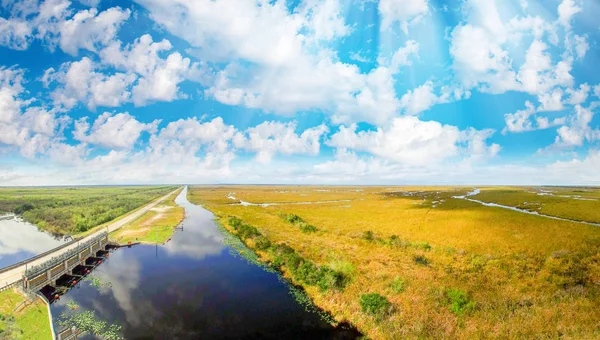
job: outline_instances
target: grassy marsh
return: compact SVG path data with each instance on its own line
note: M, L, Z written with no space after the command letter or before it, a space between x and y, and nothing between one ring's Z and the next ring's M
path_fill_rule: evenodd
M212 211L225 227L233 229L229 217L233 216L254 228L248 235L258 233L273 245L284 244L316 268L335 268L336 262L350 268L343 289L320 289L318 285L308 284L284 267L284 275L303 286L316 305L331 313L337 321L350 321L368 336L377 339L411 338L548 337L592 338L600 336L600 243L600 231L597 227L570 222L554 220L452 198L470 192L472 188L454 187L241 187L225 186L221 187L195 187L188 191L188 198ZM233 191L237 199L255 203L276 202L321 201L319 204L296 204L269 206L242 206L227 198ZM361 296L367 296L367 310L387 304L374 294L382 295L391 304L390 313L369 313L361 305ZM302 222L315 227L316 232L302 232L296 219L291 222L281 216L298 216ZM272 262L277 258L272 251L256 250L263 261ZM246 243L256 249L253 239ZM340 202L322 203L322 201L344 200ZM285 191L294 195L286 199Z
M175 229L181 222L184 218L185 214L184 208L176 204L175 200L181 191L179 190L135 220L110 234L110 239L122 244L129 242L138 242L154 244L163 244L171 237Z

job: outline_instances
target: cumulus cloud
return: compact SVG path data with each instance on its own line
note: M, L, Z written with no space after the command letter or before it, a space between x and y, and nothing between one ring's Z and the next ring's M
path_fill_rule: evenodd
M130 73L134 73L140 76L132 91L132 100L136 106L142 106L151 101L170 101L185 96L180 93L178 85L186 79L201 81L202 73L200 64L191 62L189 58L185 58L178 52L173 52L164 59L158 54L172 49L171 43L166 39L156 43L148 33L122 48L120 41L114 41L99 53L102 63Z
M459 155L470 149L471 156L495 155L499 150L497 145L487 146L483 141L492 136L493 130L481 131L472 130L460 131L456 126L444 125L434 121L422 121L413 116L395 117L390 126L372 131L357 131L357 125L343 126L325 143L330 146L341 149L369 152L373 155L404 164L421 166L422 165L434 164Z
M9 6L11 10L11 15L8 19L0 18L0 45L19 50L27 49L32 41L37 39L41 41L52 50L57 46L64 52L74 56L82 49L94 52L114 40L118 30L124 21L128 19L131 13L129 9L124 10L119 7L113 7L100 12L95 8L77 11L70 9L71 2L64 0L49 0L40 3L34 2L23 3L19 6L15 4Z
M590 126L594 113L591 108L585 108L580 105L575 105L575 113L569 117L567 124L560 127L557 131L557 135L553 146L567 148L571 147L582 146L585 140L592 142L600 139L600 130L591 128Z
M381 17L382 15L381 29L383 30L387 29L397 21L400 25L401 29L406 33L408 33L408 26L413 23L416 22L429 12L428 0L380 0L378 7Z
M564 117L555 118L551 121L547 117L536 115L537 112L556 110L556 107L551 106L556 105L545 101L544 98L540 98L542 104L537 110L532 103L528 101L525 104L526 108L522 110L519 110L514 113L507 113L504 117L506 126L502 132L505 134L508 132L518 133L522 132L546 129L555 126L564 124L566 120ZM562 105L560 101L560 95L559 93L558 102L562 110Z
M140 136L142 132L146 131L153 134L156 130L159 122L158 119L151 123L145 124L138 121L127 112L114 114L109 112L105 112L96 119L91 127L87 120L87 116L76 121L73 133L75 139L85 143L88 143L114 149L131 149Z
M283 2L264 3L258 7L255 1L245 0L233 2L229 0L201 1L177 0L174 4L150 0L139 0L141 4L149 10L152 18L171 33L184 39L192 45L190 52L204 60L227 63L226 67L216 73L213 84L205 92L206 96L228 105L242 105L288 116L299 111L321 110L331 115L336 122L348 121L365 121L382 124L399 111L391 72L385 67L381 67L364 74L354 65L343 63L328 49L328 41L347 33L347 29L340 15L340 7L337 1L307 2L296 12L290 13Z
M393 74L398 73L402 66L408 66L412 64L412 59L417 59L420 45L414 40L407 40L405 45L396 50L389 61L381 55L378 59L378 63L384 66L388 67Z
M98 67L93 61L86 57L79 61L63 63L58 71L51 69L47 70L41 80L48 86L52 82L58 83L51 94L54 103L68 109L75 107L80 102L86 105L90 110L95 110L96 106L116 107L130 100L131 94L128 89L136 79L135 74L115 73L111 75L96 71Z
M59 153L59 149L69 149L70 147L62 142L61 134L64 127L70 120L67 116L58 115L55 109L48 109L44 107L32 105L36 102L36 98L25 98L26 94L22 84L25 71L21 69L0 67L0 146L18 151L22 156L32 159L41 154L45 154L58 161L75 162L86 152L81 148L78 153L73 152Z
M295 122L284 123L266 121L254 127L249 128L243 133L237 133L233 140L236 147L242 149L255 152L257 161L262 162L269 162L275 153L289 155L298 154L317 155L320 150L320 143L321 137L329 130L325 125L321 125L304 130L300 135L295 132L297 125Z

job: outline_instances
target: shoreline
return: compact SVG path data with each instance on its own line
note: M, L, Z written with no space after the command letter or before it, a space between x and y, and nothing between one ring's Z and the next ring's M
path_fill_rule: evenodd
M294 295L298 303L308 310L316 313L336 330L345 331L356 338L360 338L366 335L349 320L336 320L331 311L327 310L316 304L314 300L302 284L296 283L288 270L282 270L283 266L277 267L272 265L274 263L265 257L264 253L252 246L238 235L234 232L233 228L226 223L222 223L223 217L219 217L211 210L203 205L199 205L214 214L214 221L217 226L225 235L227 239L237 242L246 249L240 249L234 244L225 244L236 251L238 255L250 262L259 266L270 272L276 273L282 282L289 286L290 290L290 294ZM254 256L249 256L245 250L249 251Z

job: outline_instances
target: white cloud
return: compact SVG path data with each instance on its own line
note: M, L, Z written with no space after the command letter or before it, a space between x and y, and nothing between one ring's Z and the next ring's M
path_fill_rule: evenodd
M0 18L0 45L19 50L25 50L34 39L39 39L52 51L57 45L66 53L76 56L79 50L83 49L95 52L115 39L116 34L122 23L129 18L131 12L128 8L124 10L119 7L113 7L101 12L94 8L77 11L69 9L71 2L64 0L48 0L41 3L34 2L22 3L21 6L13 5L10 19Z
M390 126L383 128L379 128L375 131L357 131L357 125L347 127L342 125L337 132L330 137L326 144L334 148L368 152L373 155L404 164L416 166L420 166L438 163L446 159L457 156L462 153L466 153L470 156L495 155L498 150L498 146L488 146L481 143L492 135L493 130L479 131L470 129L462 132L456 126L444 125L434 121L422 121L412 115L394 118Z
M113 75L107 75L101 72L96 72L97 65L88 58L84 57L79 61L63 63L59 71L47 70L41 80L47 85L52 81L56 81L59 85L52 91L51 96L53 98L55 105L61 105L68 109L73 108L80 102L86 105L90 110L94 110L98 106L116 107L130 100L131 94L128 89L132 85L136 78L135 74L114 73Z
M561 60L553 61L548 45L543 40L545 36L554 45L558 45L558 37L555 24L546 22L539 16L516 16L511 19L502 16L496 5L497 1L467 0L462 7L466 15L466 21L455 27L450 34L450 51L456 76L467 89L478 88L482 91L493 93L503 93L507 91L521 91L538 95L546 95L554 87L571 87L574 81L571 73L573 58L582 58L587 48L585 38L579 37L569 38L573 34L567 31ZM523 49L520 45L526 35L534 38L528 49L522 54ZM571 48L571 40L576 40L575 57ZM525 59L517 69L515 61Z
M393 74L398 73L401 66L408 66L412 64L412 59L415 59L419 57L419 44L414 40L407 40L405 45L399 48L392 56L391 60L387 61L384 57L380 56L378 59L378 64L388 67Z
M585 83L580 85L579 89L570 89L570 88L566 90L567 94L570 96L567 102L572 105L582 104L586 101L591 88L587 83Z
M591 109L582 107L581 105L575 105L575 114L570 117L569 118L567 125L561 126L557 131L557 135L553 146L569 148L571 147L582 146L585 140L592 142L600 139L600 131L597 129L592 129L589 124L591 123L594 113Z
M76 56L79 49L85 49L94 52L100 47L108 45L115 37L118 29L123 22L129 18L130 14L130 9L123 10L118 7L113 7L99 13L97 9L94 8L77 12L72 18L59 23L58 28L60 36L59 40L59 44L62 50L67 53Z
M504 135L508 132L517 133L545 129L559 125L564 124L566 120L564 117L556 118L550 121L547 117L540 116L536 116L536 112L549 111L556 109L554 100L551 95L547 102L545 98L540 98L542 105L536 110L535 106L528 100L525 104L526 108L522 110L519 110L514 113L509 113L504 115L506 126L502 131ZM558 98L558 104L562 106L560 99L560 91Z
M325 125L321 125L304 130L301 134L296 134L295 130L297 126L295 122L284 123L266 121L254 127L249 128L243 133L238 133L234 138L234 145L238 148L257 153L256 158L259 162L269 162L276 153L287 155L299 154L316 155L320 152L320 138L329 130Z
M211 86L203 94L227 105L241 105L283 115L290 115L299 111L322 110L332 116L335 122L364 121L382 124L398 112L398 101L395 95L394 82L388 69L383 66L365 74L354 65L342 63L327 45L329 39L334 39L348 33L340 13L341 9L337 1L313 2L304 3L297 12L289 13L283 2L264 2L259 7L255 1L247 0L192 1L188 0L178 0L173 3L167 3L151 0L139 0L141 4L149 10L152 18L171 33L184 39L192 45L190 52L204 60L225 62L227 66L217 72Z
M382 31L387 29L397 21L400 25L401 29L406 33L408 33L408 26L413 23L418 21L429 13L428 0L379 0L378 9L382 17L381 26Z
M573 40L574 38L575 50L577 59L583 59L585 56L590 47L587 41L587 37L586 36L582 36L574 35Z
M151 123L145 124L138 121L127 112L114 114L109 112L105 112L96 119L91 127L87 120L87 116L76 121L73 133L75 139L82 142L93 144L113 149L131 149L139 138L143 130L153 134L157 128L159 121L157 120Z
M400 102L403 109L405 110L406 114L414 115L427 110L437 103L438 99L434 92L434 87L432 81L427 81L426 83L414 89L409 91L401 97Z
M313 37L317 40L330 40L334 38L339 38L348 35L351 29L346 25L343 17L342 16L340 2L339 0L305 0L301 5L302 8L299 11L303 17L307 18L307 25L310 29Z
M0 46L5 46L12 49L19 50L24 50L28 48L30 39L32 32L32 27L24 20L17 18L9 18L11 19L0 18Z
M559 14L558 22L565 27L570 28L571 21L573 16L581 11L581 7L578 6L574 0L563 0L558 7L558 16Z
M40 154L47 154L60 161L52 151L66 146L61 142L62 138L61 133L64 127L69 121L68 116L57 116L55 109L49 110L39 106L31 106L35 102L35 98L24 99L25 91L22 85L24 70L15 68L8 68L0 67L0 147L16 150L26 158L33 158Z
M546 92L538 95L538 99L540 103L540 108L539 106L538 111L542 112L551 111L559 111L565 109L562 100L563 92L560 88L556 88L551 92Z

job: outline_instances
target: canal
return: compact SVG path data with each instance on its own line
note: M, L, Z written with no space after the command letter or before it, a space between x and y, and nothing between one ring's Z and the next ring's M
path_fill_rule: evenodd
M94 276L110 284L97 288L84 281L51 306L55 322L60 314L67 311L67 301L72 300L79 306L79 310L94 310L98 319L121 326L124 339L288 339L299 338L306 339L355 338L355 332L334 328L313 312L306 311L290 293L290 287L276 274L268 271L236 255L235 250L224 243L225 237L214 221L212 213L201 207L190 203L186 198L187 188L176 198L176 203L185 208L186 217L182 224L182 230L177 230L170 241L163 245L139 245L114 251L108 259L94 271Z

